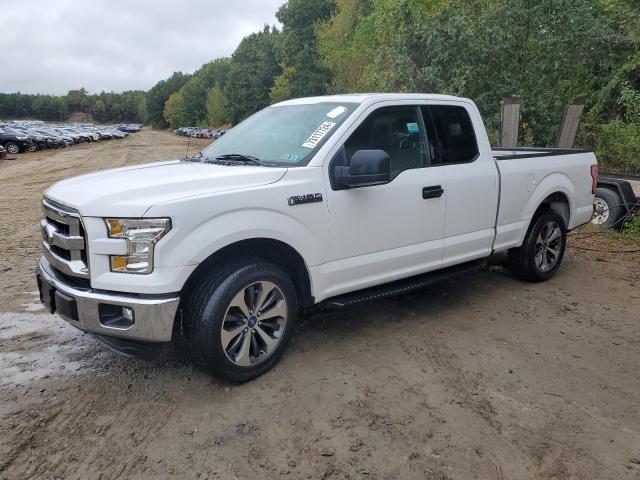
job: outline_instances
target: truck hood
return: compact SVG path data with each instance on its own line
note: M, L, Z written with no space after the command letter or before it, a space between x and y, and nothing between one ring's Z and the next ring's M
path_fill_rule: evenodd
M164 202L189 197L263 185L276 182L286 173L286 168L251 166L228 166L198 163L174 160L113 169L74 177L56 183L44 193L47 198L76 209L84 216L142 217L151 206Z

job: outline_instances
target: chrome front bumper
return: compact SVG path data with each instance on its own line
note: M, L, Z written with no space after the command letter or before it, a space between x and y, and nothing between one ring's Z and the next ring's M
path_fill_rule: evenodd
M36 273L41 300L51 313L56 313L71 324L81 330L105 336L122 338L142 342L171 342L174 322L179 302L179 295L144 295L115 292L98 291L79 285L71 285L68 279L56 273L45 258L41 258L37 264ZM133 320L130 325L106 325L113 322L113 313L120 307L129 307L133 312Z

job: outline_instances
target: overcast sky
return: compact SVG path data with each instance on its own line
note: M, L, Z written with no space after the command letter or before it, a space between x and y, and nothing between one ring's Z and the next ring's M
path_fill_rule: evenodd
M0 68L0 92L65 94L69 90L84 87L90 92L148 89L161 79L168 77L174 71L193 72L203 64L217 57L230 56L244 36L261 29L265 24L276 25L275 11L285 0L19 0L0 0L0 42L2 49Z

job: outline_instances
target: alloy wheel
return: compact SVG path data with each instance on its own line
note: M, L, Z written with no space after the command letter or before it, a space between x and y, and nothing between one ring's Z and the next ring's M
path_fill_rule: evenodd
M251 366L261 363L271 356L279 344L284 334L287 318L287 303L285 297L279 287L273 283L266 281L260 281L251 284L239 291L234 297L227 308L220 332L222 346L228 359L240 366Z
M559 225L556 221L548 221L541 229L536 240L535 263L539 271L543 272L547 272L551 270L555 267L559 260L563 242L562 231Z

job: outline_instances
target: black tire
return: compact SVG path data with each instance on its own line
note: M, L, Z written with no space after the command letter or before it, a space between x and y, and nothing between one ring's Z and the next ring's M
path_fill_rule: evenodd
M594 201L596 208L596 210L592 219L592 223L599 226L604 229L612 228L616 225L622 214L622 201L619 195L615 192L606 188L597 188Z
M523 246L509 250L509 262L514 275L520 279L532 282L539 282L548 280L555 275L562 262L566 246L566 226L563 218L555 210L546 210L532 220L522 245ZM549 226L556 225L559 229L559 241L547 244L543 237ZM550 259L554 256L552 266L543 259ZM549 251L558 251L553 256ZM549 231L547 230L547 236L551 236ZM543 245L538 244L543 239Z
M224 265L213 271L198 283L193 292L187 295L183 307L183 328L186 346L194 363L212 375L230 383L242 383L253 379L267 372L279 361L291 338L295 326L297 311L297 298L295 288L292 281L282 269L273 263L259 259L231 259ZM242 367L230 359L221 338L223 325L232 301L237 295L259 282L269 282L275 285L286 301L286 315L282 332L279 332L279 342L269 355L259 363ZM237 338L247 334L246 329ZM252 317L255 325L255 314Z
M32 144L28 144L28 145L26 148L27 151L30 152L34 152L39 149L36 143L30 143Z
M11 141L5 143L5 149L11 154L15 154L20 153L21 149L19 144L15 142Z

